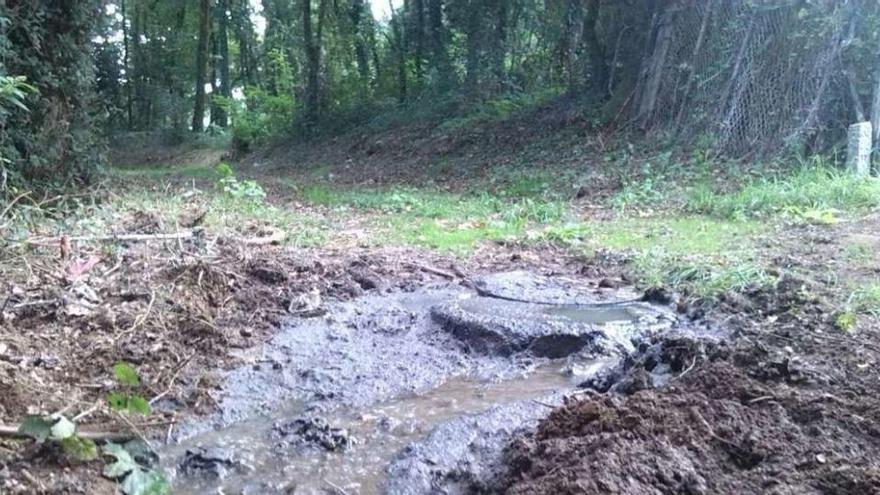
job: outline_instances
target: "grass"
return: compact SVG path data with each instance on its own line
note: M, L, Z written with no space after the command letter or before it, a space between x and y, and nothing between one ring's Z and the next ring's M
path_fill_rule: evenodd
M310 203L330 207L343 212L350 209L363 210L372 214L372 225L378 229L380 240L428 247L442 251L466 254L482 241L496 241L519 238L532 225L550 224L561 220L566 215L566 207L561 201L537 199L531 197L482 194L459 194L430 189L401 188L345 190L331 188L325 185L314 185L303 188L301 198Z
M759 285L771 280L753 250L753 239L767 228L762 223L753 221L728 221L696 216L683 217L623 218L602 222L553 226L542 232L542 238L564 242L577 246L586 253L594 255L605 250L627 253L630 257L629 264L635 275L644 285L665 286L686 290L700 296L712 296L730 290L739 290L752 285Z
M876 314L880 314L880 283L875 282L861 285L852 291L849 300L848 306L855 312L869 313Z
M217 174L214 167L201 164L193 164L195 165L171 166L125 167L115 166L111 168L111 174L119 177L128 178L138 178L159 179L169 177L198 178L201 179L215 179Z
M748 183L738 191L727 194L719 194L706 184L700 184L692 188L686 199L686 209L691 212L715 216L721 218L769 218L781 214L789 214L809 220L830 221L834 211L857 211L880 206L880 178L860 178L817 161L803 166L790 173L760 178Z
M849 213L880 206L880 180L856 178L816 160L786 174L774 174L747 180L734 192L718 193L707 185L711 173L690 174L692 184L655 173L655 166L642 173L648 179L628 183L609 200L621 215L609 220L577 222L559 190L570 179L541 170L497 168L486 181L473 186L479 193L456 193L430 187L406 187L345 189L318 182L298 188L305 203L326 206L339 216L362 213L369 237L376 243L413 245L465 255L483 241L560 242L588 255L610 252L625 253L632 273L643 285L666 286L700 296L711 296L773 281L755 247L755 240L774 225L776 217L785 216L821 224L835 223L837 212ZM214 229L233 230L254 219L296 234L292 244L313 245L327 242L327 225L308 215L298 214L259 202L250 202L218 195L211 196L206 225ZM859 311L880 311L880 288L855 291L850 306ZM206 167L152 168L148 174L159 177L172 174L213 178L214 170ZM181 198L155 198L151 201L166 201L146 209L163 211L172 216L186 206ZM846 255L850 260L867 256L862 247L847 247ZM652 212L648 217L625 216L628 205L639 205L639 213ZM680 167L659 160L657 168L674 175Z

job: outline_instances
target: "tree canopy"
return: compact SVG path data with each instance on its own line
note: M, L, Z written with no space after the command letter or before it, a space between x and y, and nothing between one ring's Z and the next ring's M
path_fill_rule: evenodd
M0 11L0 73L23 77L40 92L25 97L29 112L4 112L0 142L7 169L18 175L60 177L53 172L60 166L70 177L87 178L99 159L97 136L126 131L166 131L182 140L190 132L219 132L229 127L239 148L251 149L278 135L301 137L353 128L379 114L403 110L412 116L462 111L474 102L506 95L576 95L577 110L597 126L664 134L679 143L708 141L716 151L738 157L773 154L781 150L825 150L839 142L848 123L869 118L880 128L880 12L877 2L858 0L805 2L792 0L408 0L389 4L390 17L376 20L368 0L167 0L43 1L7 1Z

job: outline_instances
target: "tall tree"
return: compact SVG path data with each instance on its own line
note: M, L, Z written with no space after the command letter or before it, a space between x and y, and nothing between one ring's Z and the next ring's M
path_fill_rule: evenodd
M583 52L588 59L589 63L583 64L586 71L585 80L589 82L589 88L596 96L607 96L609 72L605 45L601 42L598 34L601 0L587 0L581 37Z
M320 50L319 41L321 28L316 36L313 30L312 7L312 0L301 0L303 40L306 56L307 68L305 99L305 121L310 122L317 122L319 115L320 97L319 93L320 73ZM321 25L321 14L324 8L324 0L320 0L319 13L319 26Z
M229 24L228 20L229 0L217 0L216 11L216 29L213 36L215 51L212 66L215 72L212 76L212 86L218 83L217 94L225 98L231 98L230 63L228 36L228 30ZM212 109L211 121L221 127L227 127L228 123L227 113L221 105L213 104Z
M192 123L192 128L193 132L202 132L204 129L204 122L206 106L206 91L205 87L207 78L211 16L211 0L200 0L200 9L198 41L196 56L196 78L195 99Z

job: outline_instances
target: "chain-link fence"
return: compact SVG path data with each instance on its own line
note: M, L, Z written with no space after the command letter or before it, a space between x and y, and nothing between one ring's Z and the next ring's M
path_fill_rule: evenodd
M621 114L629 117L627 123L645 130L673 130L681 140L710 139L717 151L736 156L765 155L784 149L825 149L840 142L849 123L871 117L866 105L877 91L875 78L880 66L878 51L878 3L870 0L770 1L727 0L675 0L651 2L619 2L603 10L604 44L612 51L611 84L614 93L627 92Z

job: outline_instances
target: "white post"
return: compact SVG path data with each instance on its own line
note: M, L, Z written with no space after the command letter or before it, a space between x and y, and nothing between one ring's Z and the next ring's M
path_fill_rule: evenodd
M848 130L847 169L857 176L868 176L871 172L872 130L872 126L870 122L862 122L851 125Z

